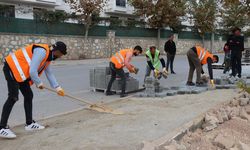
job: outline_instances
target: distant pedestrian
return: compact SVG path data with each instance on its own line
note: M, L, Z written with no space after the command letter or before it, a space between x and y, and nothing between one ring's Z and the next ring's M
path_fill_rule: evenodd
M231 65L231 52L227 43L224 45L224 55L225 53L224 60L224 64L223 62L224 66L224 70L223 72L225 75L225 73L230 71Z
M174 40L173 42L174 38L174 35L170 35L168 40L165 44L164 49L167 55L167 63L166 67L168 71L169 66L170 64L171 74L176 74L173 69L173 65L176 53L176 46Z
M241 36L241 29L236 27L232 31L233 35L232 35L228 38L227 43L231 52L231 58L232 72L231 76L235 77L238 72L238 77L241 78L241 74L242 70L241 63L242 53L244 50L244 38L245 37Z

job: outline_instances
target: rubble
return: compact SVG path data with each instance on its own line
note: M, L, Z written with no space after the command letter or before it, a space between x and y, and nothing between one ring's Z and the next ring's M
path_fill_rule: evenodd
M227 136L221 134L217 135L217 136L214 141L213 144L220 148L225 149L229 149L233 147L235 143L235 141L232 136Z

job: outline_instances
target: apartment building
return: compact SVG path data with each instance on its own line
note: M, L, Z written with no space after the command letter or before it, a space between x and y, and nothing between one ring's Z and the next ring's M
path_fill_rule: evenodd
M5 7L4 11L0 11L0 16L12 17L26 19L34 19L34 13L33 13L35 9L42 9L40 8L51 10L63 10L70 13L70 9L69 5L64 2L64 0L0 0L0 8L1 10L1 6L6 6ZM108 0L106 5L102 12L100 13L101 17L109 17L121 19L133 19L138 18L132 13L134 12L134 8L128 4L127 0Z

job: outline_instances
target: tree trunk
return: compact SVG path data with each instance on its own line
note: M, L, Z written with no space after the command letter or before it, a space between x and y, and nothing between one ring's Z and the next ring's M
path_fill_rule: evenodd
M205 49L205 35L202 35L202 44Z
M210 49L210 50L213 54L213 52L214 46L213 48L214 44L214 33L212 33L211 36Z
M85 31L85 40L88 38L89 26L90 25L86 24Z
M161 28L158 28L157 39L157 48L160 49L160 45L161 35Z

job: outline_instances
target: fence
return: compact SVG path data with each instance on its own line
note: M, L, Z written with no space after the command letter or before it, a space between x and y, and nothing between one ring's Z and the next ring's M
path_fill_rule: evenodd
M0 32L7 33L13 33L32 34L47 35L45 34L60 35L74 35L83 36L84 34L84 25L82 24L66 23L49 23L41 22L34 20L21 19L13 18L0 18ZM106 32L109 30L115 30L116 32L116 36L125 37L157 37L157 33L158 33L157 29L144 28L134 27L123 27L101 26L93 26L89 31L89 36L106 36ZM201 39L200 35L197 33L189 31L181 31L179 34L179 38L182 39ZM166 38L173 33L169 30L166 30L162 29L161 32L161 38ZM204 39L211 39L211 34L206 34ZM219 40L220 35L215 34L215 40ZM225 37L222 38L225 39Z

